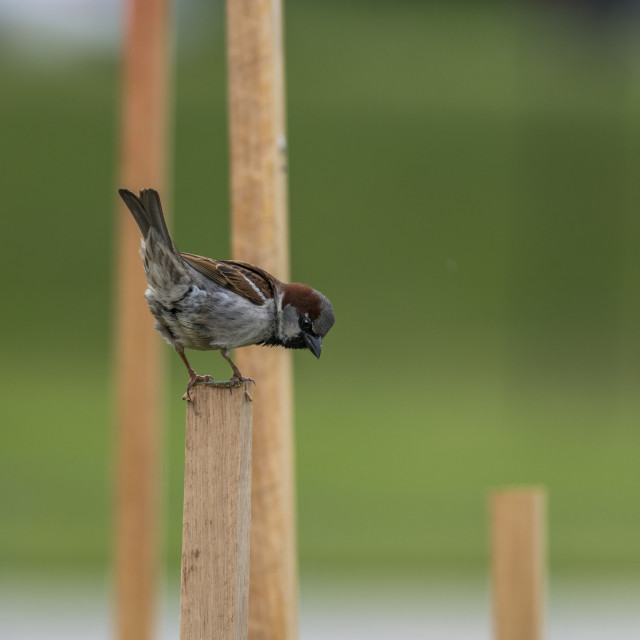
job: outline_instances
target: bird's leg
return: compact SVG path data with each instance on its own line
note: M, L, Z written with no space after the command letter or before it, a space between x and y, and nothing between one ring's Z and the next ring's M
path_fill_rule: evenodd
M230 357L230 349L221 349L220 352L222 356L229 364L232 368L233 372L233 376L229 379L229 385L230 389L235 384L245 381L255 382L253 379L242 376L241 372L233 362Z
M183 361L188 371L190 378L188 382L186 391L183 396L183 400L191 401L190 390L195 384L200 383L212 382L213 380L212 376L208 375L202 376L198 375L191 367L184 353L183 347L174 346L174 348Z

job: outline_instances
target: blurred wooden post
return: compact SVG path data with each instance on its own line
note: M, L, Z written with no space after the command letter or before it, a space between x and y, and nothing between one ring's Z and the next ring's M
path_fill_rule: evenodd
M541 640L544 636L544 611L546 572L545 496L543 490L534 488L505 490L494 492L491 497L493 618L495 640Z
M162 341L153 329L153 322L143 297L146 283L139 253L140 233L126 208L118 199L118 241L116 337L117 467L115 547L116 629L118 640L150 640L154 634L156 584L158 575L157 567L160 436L161 357ZM134 190L153 186L166 194L168 55L169 12L167 0L128 0L125 4L126 31L123 74L120 184Z
M283 280L289 280L287 194L287 175L282 18L281 0L227 0L227 43L230 132L232 226L232 250L234 258L258 264ZM256 380L253 451L250 600L249 605L249 637L254 640L293 640L297 635L297 574L294 502L291 368L290 354L283 350L249 347L238 351L235 356L240 371Z
M231 393L227 386L198 385L191 390L192 402L187 403L181 597L180 640L246 640L248 625L250 515L251 500L252 383L246 382Z

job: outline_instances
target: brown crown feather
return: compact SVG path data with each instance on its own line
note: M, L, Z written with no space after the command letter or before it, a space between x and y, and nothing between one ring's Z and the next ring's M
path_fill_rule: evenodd
M297 283L285 284L284 294L282 300L282 307L289 305L294 306L302 315L307 314L313 322L321 315L321 300L316 291L307 285Z

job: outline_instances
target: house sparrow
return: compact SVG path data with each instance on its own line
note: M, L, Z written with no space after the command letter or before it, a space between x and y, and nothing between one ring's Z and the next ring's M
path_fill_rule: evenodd
M319 359L323 339L334 323L334 312L329 299L305 284L285 284L259 267L244 262L216 260L178 251L169 233L157 191L145 188L138 196L126 189L119 189L119 193L135 220L143 236L140 251L148 284L145 297L156 322L155 327L182 358L190 375L184 399L190 400L189 391L194 384L213 381L212 377L196 375L184 353L184 349L219 350L234 371L228 385L246 380L230 358L230 349L255 344L309 350Z

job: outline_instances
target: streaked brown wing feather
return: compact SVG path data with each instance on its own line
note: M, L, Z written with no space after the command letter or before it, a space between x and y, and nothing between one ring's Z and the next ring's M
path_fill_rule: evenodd
M255 304L263 304L264 300L250 282L268 299L273 298L277 280L267 272L252 264L235 261L220 261L192 254L182 253L183 258L189 265L211 280L247 299Z

